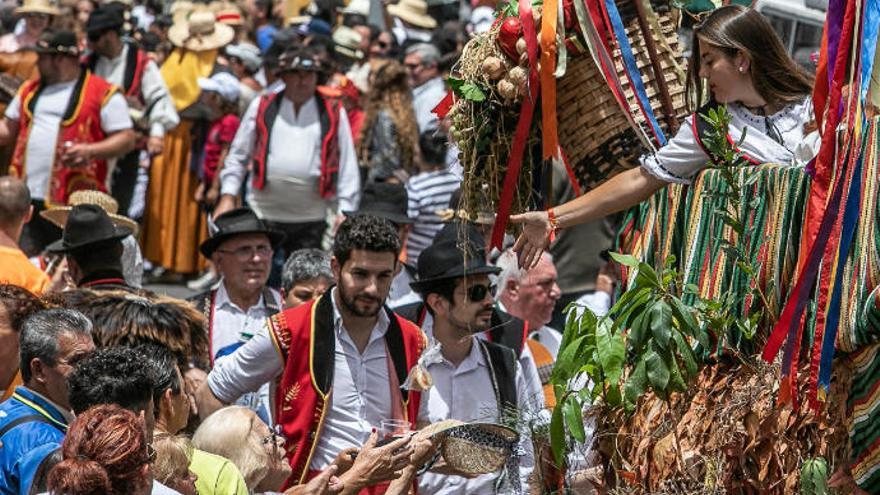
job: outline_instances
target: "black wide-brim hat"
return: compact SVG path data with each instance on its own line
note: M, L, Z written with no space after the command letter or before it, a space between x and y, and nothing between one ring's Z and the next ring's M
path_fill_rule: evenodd
M471 242L461 243L449 240L443 240L434 243L423 251L418 258L417 267L417 280L410 283L411 288L415 291L421 293L433 286L438 282L468 276L472 276L484 274L497 274L501 272L500 268L487 264L485 254L478 245Z
M127 227L118 227L104 210L100 206L93 204L81 204L73 207L69 214L62 234L62 238L48 246L47 251L54 253L63 253L110 241L120 240L132 234L132 230Z
M396 183L374 182L366 185L363 190L358 211L342 211L346 217L363 214L368 214L386 219L398 225L405 224L413 224L414 220L408 216L408 196L405 185Z
M99 33L104 31L121 29L125 24L124 11L125 7L121 4L115 3L101 5L91 13L86 23L85 27L86 33Z
M226 212L214 219L214 223L217 229L214 234L200 245L199 249L203 256L210 258L215 250L225 241L232 237L243 234L264 234L268 236L274 250L286 237L284 233L270 229L250 208L238 208Z

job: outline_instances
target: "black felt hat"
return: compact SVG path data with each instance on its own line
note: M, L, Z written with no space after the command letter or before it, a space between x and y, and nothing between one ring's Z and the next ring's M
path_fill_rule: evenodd
M99 33L105 31L118 29L122 28L125 22L124 13L124 7L117 4L104 4L95 9L90 15L87 21L85 28L87 33Z
M79 56L80 52L76 35L72 31L66 30L60 30L48 31L43 32L36 44L34 50L39 53L54 54L60 54L72 56Z
M214 224L217 229L210 238L203 242L199 247L200 251L206 258L210 258L214 251L226 240L237 235L244 234L260 233L268 236L274 249L285 239L285 233L270 229L250 208L237 208L224 213L214 219Z
M364 214L370 214L390 221L398 225L403 224L411 224L415 221L408 216L408 195L404 185L397 183L376 182L367 184L362 192L360 204L357 211L343 211L346 216Z
M94 204L81 204L73 207L69 214L62 234L62 238L47 247L48 252L59 253L66 252L97 244L115 240L120 240L132 234L132 230L127 227L117 227L104 209Z
M502 269L489 265L486 261L485 254L479 245L471 242L459 243L449 240L442 240L433 244L420 253L417 264L417 280L409 284L415 292L421 292L438 282L461 277L485 274L498 274Z

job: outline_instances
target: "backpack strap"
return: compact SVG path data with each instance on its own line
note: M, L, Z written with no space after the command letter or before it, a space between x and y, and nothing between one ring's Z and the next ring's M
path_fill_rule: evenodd
M499 413L503 416L506 411L517 410L516 375L517 357L511 348L480 339L475 339L479 344L484 357L489 365L493 386L495 390L499 408Z
M47 418L40 414L30 414L28 415L22 416L11 421L5 425L0 430L0 438L1 438L12 429L22 424L33 422L37 422L47 424L54 426Z

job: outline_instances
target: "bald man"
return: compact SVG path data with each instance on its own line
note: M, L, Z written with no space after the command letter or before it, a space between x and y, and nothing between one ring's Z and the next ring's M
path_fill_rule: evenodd
M19 240L25 223L29 221L33 212L29 190L23 180L10 176L2 176L0 180L0 283L7 283L17 285L25 288L36 294L40 294L46 290L50 282L49 277L32 263L19 247Z

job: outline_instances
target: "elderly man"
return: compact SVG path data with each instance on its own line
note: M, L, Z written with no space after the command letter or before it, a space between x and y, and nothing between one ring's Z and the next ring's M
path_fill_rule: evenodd
M44 457L60 446L72 417L67 379L76 364L95 349L91 334L93 324L78 311L63 309L49 309L34 314L25 321L20 336L20 365L24 385L17 387L11 398L0 405L0 493L7 495L27 493L36 471Z
M7 108L5 117L0 123L0 145L16 140L10 168L11 174L25 179L32 196L36 214L43 210L45 204L66 204L70 193L83 189L107 190L108 172L107 160L127 153L134 147L134 134L125 98L110 84L79 66L79 51L76 35L69 31L45 32L37 44L40 79L26 82ZM57 229L37 215L33 215L22 236L22 249L31 256L39 254L45 246L57 238Z
M527 396L530 392L513 349L477 337L491 326L494 306L492 276L501 270L487 264L479 246L467 242L463 249L456 241L441 241L430 246L421 255L418 262L418 280L411 284L424 300L426 309L433 317L432 335L441 346L442 360L427 365L434 385L422 396L420 418L431 423L452 419L468 422L488 421L501 423L505 419L519 415L529 418L534 402ZM422 493L453 495L492 494L501 473L483 475L472 479L428 473L420 477L419 488ZM534 464L530 439L524 436L521 444L528 454L521 461L520 476L524 487Z
M19 247L19 240L24 225L30 220L33 210L30 200L30 193L22 180L14 177L0 177L0 283L9 283L23 287L36 294L41 294L49 287L50 281L48 276L33 264Z
M281 286L285 308L292 308L322 296L333 283L333 275L330 265L330 255L324 251L317 249L303 249L293 252L287 259L282 270L282 277Z
M527 322L530 336L545 346L555 360L562 338L561 332L547 326L552 318L555 305L561 294L557 281L557 272L551 255L545 252L537 266L529 271L519 269L515 253L507 249L496 263L502 270L498 278L498 285L500 290L499 301L505 310L514 316Z
M217 359L231 354L259 331L267 318L281 310L282 302L280 293L267 286L274 249L284 240L284 234L270 229L249 208L239 208L225 213L214 219L217 231L200 246L200 252L214 264L221 278L218 286L191 299L198 309L203 312L208 321L209 349L209 367L213 367ZM268 397L268 386L263 386L258 394L245 397L240 403L251 408L271 425L271 418Z
M135 42L123 40L124 6L119 3L102 4L92 12L86 24L86 29L89 45L93 51L86 60L86 65L92 72L119 88L126 98L132 110L143 116L135 120L141 140L136 149L119 158L113 170L112 185L113 196L118 201L121 212L128 213L138 174L141 151L145 149L151 156L162 154L165 133L177 126L180 120L158 67L144 50L139 50Z
M404 63L410 75L413 89L413 102L418 128L420 134L429 130L437 130L439 123L437 117L432 111L446 95L446 88L440 72L439 65L441 54L437 47L429 43L418 43L407 49Z
M288 235L281 247L285 255L302 248L319 248L326 226L327 210L338 203L339 211L354 210L357 204L360 187L358 166L348 117L340 101L322 96L317 90L319 63L313 52L308 49L297 49L283 53L278 68L286 88L280 93L269 92L253 101L245 114L220 173L221 196L214 216L232 209L252 161L253 165L247 189L248 203L257 215L270 227Z
M375 427L390 419L409 419L414 428L418 414L420 394L400 388L408 372L415 364L425 343L425 337L417 327L394 313L384 305L400 254L400 242L394 229L387 221L370 215L360 215L345 219L335 237L331 266L338 285L319 299L274 315L254 337L227 360L218 363L196 395L200 415L204 416L268 381L279 380L280 386L275 394L277 421L289 443L288 459L293 470L289 483L303 482L333 463L351 467L340 475L348 493L381 494L386 488L376 485L397 476L394 472L425 460L422 455L415 455L407 437L373 449ZM350 453L363 446L352 466Z

